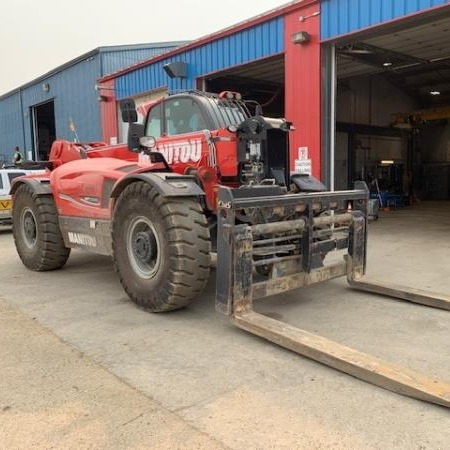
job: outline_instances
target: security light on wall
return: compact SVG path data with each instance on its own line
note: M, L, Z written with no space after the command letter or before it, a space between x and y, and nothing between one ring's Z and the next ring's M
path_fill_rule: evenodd
M295 44L304 44L310 42L311 38L311 36L308 32L304 31L299 31L301 32L297 32L292 35L292 42Z
M164 65L163 68L164 70L170 78L186 78L187 76L187 63L179 61L175 61L177 62L172 62Z

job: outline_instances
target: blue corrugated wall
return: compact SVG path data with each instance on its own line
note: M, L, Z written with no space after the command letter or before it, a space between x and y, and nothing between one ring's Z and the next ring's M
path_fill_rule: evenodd
M118 99L139 94L160 87L167 86L170 91L184 89L192 89L196 87L195 82L197 77L216 71L280 53L284 51L284 17L281 16L249 28L218 39L198 47L135 70L131 72L116 77L116 95ZM167 63L180 60L188 63L188 74L186 79L170 79L161 67Z
M174 47L157 47L151 48L108 50L87 57L56 73L1 98L0 103L0 159L12 160L13 148L17 145L25 152L33 150L32 121L32 108L39 104L54 100L56 137L73 140L74 134L69 127L70 119L74 122L79 139L83 141L100 140L102 136L100 111L98 99L98 92L94 89L98 79L106 74L137 62L141 59L159 54ZM42 87L44 83L48 83L50 87L49 92L45 92Z
M32 149L31 106L52 100L54 101L56 134L57 138L64 138L73 139L74 135L69 127L70 119L74 122L80 141L100 140L100 114L95 86L100 68L99 54L64 70L35 85L29 87L23 91L24 115L30 124L25 123L26 149ZM44 82L49 84L51 90L46 94L42 88Z
M448 0L321 0L321 37L323 40L332 38L372 26L413 13L417 12L448 3Z
M56 137L60 138L73 139L75 134L68 128L71 117L75 124L79 139L88 141L101 139L101 124L100 111L98 103L98 92L94 89L100 70L100 59L97 54L40 81L0 100L0 153L6 153L10 159L14 146L18 145L25 152L33 150L32 121L32 107L50 101L54 101ZM43 88L43 83L48 83L50 90L46 93Z
M0 110L0 167L3 162L11 162L14 147L17 145L24 149L25 143L23 137L22 127L17 124L21 124L20 101L20 93L17 92L3 100Z

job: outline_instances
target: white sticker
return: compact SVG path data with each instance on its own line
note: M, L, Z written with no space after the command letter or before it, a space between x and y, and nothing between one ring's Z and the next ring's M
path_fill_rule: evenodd
M308 160L308 147L299 147L298 149L299 155L299 159L302 160Z
M305 160L295 160L295 172L301 174L306 174L310 175L312 172L312 161L311 159L307 159Z
M97 247L97 243L95 238L89 235L83 234L82 233L68 232L68 238L70 243L92 247Z
M201 139L192 139L183 141L167 143L168 144L159 144L155 150L163 154L168 164L196 162L200 161L202 154L202 143ZM139 162L149 162L149 156L141 153L139 157Z

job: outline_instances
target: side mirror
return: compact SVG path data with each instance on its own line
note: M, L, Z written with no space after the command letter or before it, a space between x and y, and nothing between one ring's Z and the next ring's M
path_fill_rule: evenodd
M123 122L128 123L134 123L138 121L138 115L137 117L136 107L134 99L130 98L126 99L120 100L120 107L122 119Z
M145 131L144 129L144 125L135 123L129 123L128 138L127 143L129 150L130 150L136 153L140 153L140 140L144 135Z

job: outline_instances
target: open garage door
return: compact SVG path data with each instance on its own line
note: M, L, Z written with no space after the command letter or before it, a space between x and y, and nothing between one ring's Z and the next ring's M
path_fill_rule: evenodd
M450 200L450 18L447 14L435 13L379 27L336 42L337 76L335 169L335 186L341 188L350 187L354 181L362 179L370 184L373 190L379 190L384 198L399 206L418 200Z
M272 117L285 117L285 111L284 101L285 93L284 85L285 87L284 55L273 57L260 60L224 71L210 74L200 81L199 89L200 88L210 92L219 92L228 90L242 93L243 99L250 100L255 100L262 106L264 115Z
M35 160L48 160L51 146L56 138L55 113L54 101L53 100L31 107L33 146L33 156Z

